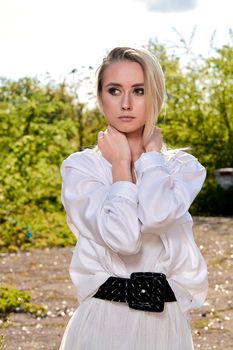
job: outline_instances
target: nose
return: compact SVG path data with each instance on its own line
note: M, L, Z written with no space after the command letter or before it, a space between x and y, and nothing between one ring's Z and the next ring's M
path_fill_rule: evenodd
M131 100L129 95L128 94L124 94L123 98L122 99L121 106L122 110L130 110L132 108L131 104Z

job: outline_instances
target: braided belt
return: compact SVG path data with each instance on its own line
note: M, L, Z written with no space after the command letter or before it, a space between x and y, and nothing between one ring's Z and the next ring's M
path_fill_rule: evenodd
M118 302L126 302L130 308L146 311L161 312L164 310L164 303L176 301L176 298L171 288L166 279L166 275L162 273L142 272L135 272L130 275L130 278L110 277L100 286L97 292L93 297Z

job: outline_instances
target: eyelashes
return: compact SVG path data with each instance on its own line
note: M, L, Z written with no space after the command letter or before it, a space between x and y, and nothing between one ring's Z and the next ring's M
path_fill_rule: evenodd
M120 90L116 88L112 87L108 89L108 91L111 95L116 96L114 95L119 95L120 94Z
M144 95L144 88L142 87L138 87L140 88L135 88L133 92L137 95Z
M114 87L110 87L107 92L113 96L117 96L121 94L121 90L118 88ZM137 87L133 89L133 94L138 96L143 95L144 95L144 88L142 87Z

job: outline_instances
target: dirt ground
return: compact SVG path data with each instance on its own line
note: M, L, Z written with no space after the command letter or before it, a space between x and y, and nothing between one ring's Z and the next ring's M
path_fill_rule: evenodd
M6 254L0 254L0 272L1 284L10 285L22 290L30 290L32 297L32 302L43 305L48 307L48 315L44 318L36 317L20 313L11 314L8 326L0 328L4 336L4 350L37 350L41 349L52 350L58 350L65 327L77 306L75 291L68 273L68 269L72 253L72 248L51 248L53 249L38 250L31 252L25 252ZM216 349L233 350L233 280L232 276L233 254L233 218L214 218L194 217L194 233L196 241L202 252L208 265L209 275L209 291L207 300L204 306L199 310L192 312L192 325L195 350L203 350Z

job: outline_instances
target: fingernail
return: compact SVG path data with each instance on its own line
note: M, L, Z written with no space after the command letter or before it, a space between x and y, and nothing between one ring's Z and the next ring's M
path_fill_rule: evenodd
M104 136L104 132L102 131L101 130L98 134L98 138L103 138Z

